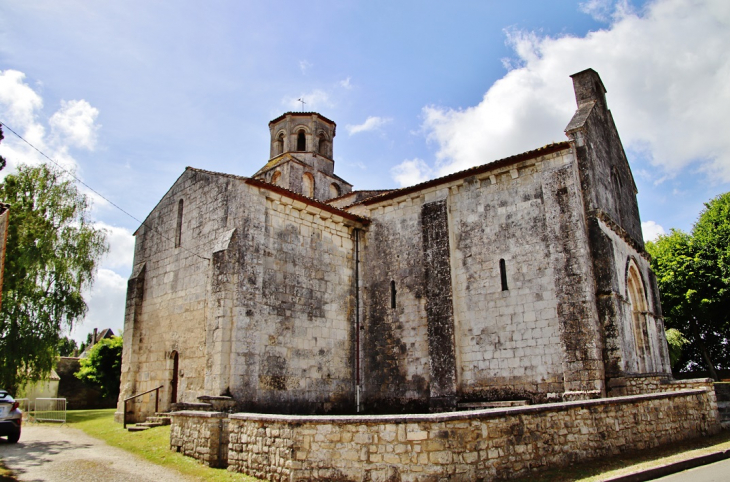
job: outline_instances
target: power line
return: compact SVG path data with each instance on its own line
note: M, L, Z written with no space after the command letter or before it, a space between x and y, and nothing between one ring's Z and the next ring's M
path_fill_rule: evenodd
M155 232L168 241L173 241L173 239L164 234L155 228L138 219L134 216L87 184L79 178L73 172L68 170L25 139L4 122L0 121L0 125L2 126L19 138L42 156L51 162L61 170L104 200L132 219L136 221L141 225ZM184 250L202 259L210 261L210 259L188 249L183 246L179 246Z

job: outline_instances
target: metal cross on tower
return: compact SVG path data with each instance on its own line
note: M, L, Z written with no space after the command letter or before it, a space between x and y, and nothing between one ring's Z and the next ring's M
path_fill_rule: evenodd
M302 99L304 98L300 98L299 97L298 102L301 102L302 106L301 107L301 111L304 112L304 105L307 103Z

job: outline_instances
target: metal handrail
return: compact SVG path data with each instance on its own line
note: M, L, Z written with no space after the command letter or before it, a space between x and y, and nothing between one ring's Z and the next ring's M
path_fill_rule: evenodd
M156 392L155 399L155 414L160 410L158 410L159 404L159 390L165 386L160 384L160 386L132 396L124 399L123 404L124 404L123 413L123 428L126 429L127 423L127 403L128 401L149 393L154 391Z

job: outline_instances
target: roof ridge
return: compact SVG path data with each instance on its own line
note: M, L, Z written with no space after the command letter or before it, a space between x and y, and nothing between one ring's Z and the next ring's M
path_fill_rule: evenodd
M554 142L539 148L504 158L492 161L488 163L475 166L440 177L419 183L414 185L392 190L389 192L376 196L370 197L353 204L363 204L367 205L396 197L432 186L448 182L496 168L501 166L523 161L564 149L570 146L570 141L563 141L555 143Z

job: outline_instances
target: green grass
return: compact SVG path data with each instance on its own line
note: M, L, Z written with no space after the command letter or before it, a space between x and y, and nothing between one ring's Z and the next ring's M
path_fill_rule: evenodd
M137 455L153 463L176 470L182 474L204 481L217 482L253 482L259 480L242 474L229 472L224 469L214 469L203 465L193 458L186 457L169 449L170 431L170 426L162 426L139 432L129 432L123 429L122 425L114 422L114 415L115 409L104 409L100 410L79 410L67 412L67 424L71 427L80 429L90 436L103 440L111 446L115 446Z
M67 417L68 424L72 427L81 429L89 435L104 440L110 445L118 447L138 455L154 463L173 469L202 481L223 482L241 481L254 482L258 479L220 469L213 469L205 466L193 459L169 450L170 426L164 426L141 432L132 433L122 429L122 425L114 422L114 408L104 410L91 410L69 411ZM723 431L719 435L675 444L668 447L649 450L577 464L565 468L540 471L520 480L535 482L595 482L707 454L730 449L730 431ZM3 479L2 465L0 468L0 482L13 479Z

